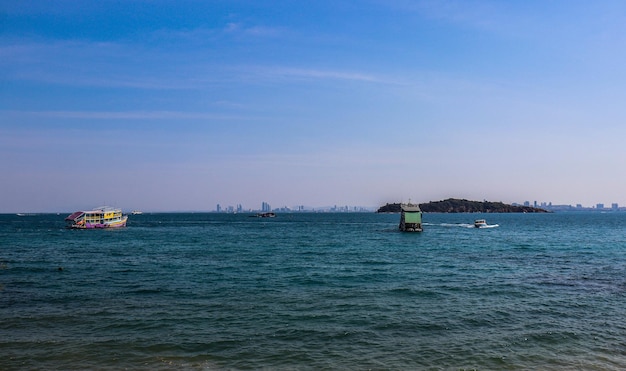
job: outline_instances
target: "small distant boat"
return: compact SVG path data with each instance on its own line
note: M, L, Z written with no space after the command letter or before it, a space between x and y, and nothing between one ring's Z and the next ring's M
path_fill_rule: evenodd
M134 210L130 213L133 215L139 215L143 214L143 212L139 210Z
M268 218L272 218L276 216L277 215L273 212L264 212L262 213L258 213L253 216L255 217Z
M418 205L410 204L401 204L401 218L399 226L399 230L406 232L422 232L422 214L421 210Z
M88 211L77 211L66 217L67 228L76 229L90 229L115 228L126 227L127 215L123 215L122 210L106 206L102 206Z
M477 228L481 228L486 227L488 226L485 219L477 219L476 221L475 219L474 226Z

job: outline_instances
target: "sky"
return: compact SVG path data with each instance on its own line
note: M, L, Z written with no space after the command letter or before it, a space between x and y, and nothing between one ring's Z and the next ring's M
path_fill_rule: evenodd
M265 201L276 207L344 205L379 206L389 202L428 202L452 197L510 203L529 201L591 205L598 203L626 205L626 1L529 0L521 1L456 0L268 1L58 0L0 1L0 213L72 211L106 205L149 211L208 211L237 204L258 210Z

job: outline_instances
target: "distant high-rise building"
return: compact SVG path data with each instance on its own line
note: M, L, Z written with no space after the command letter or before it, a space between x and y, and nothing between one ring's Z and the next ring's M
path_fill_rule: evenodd
M217 204L216 209L216 210L218 213L221 212L221 208L220 204Z
M530 206L530 202L528 201L524 201L523 205L529 207Z
M271 206L266 202L262 202L262 206L261 211L264 212L270 212L271 210Z
M596 206L596 208L600 210L603 209L604 209L604 204L602 203L598 203Z
M612 203L611 208L611 209L615 211L619 209L618 203Z

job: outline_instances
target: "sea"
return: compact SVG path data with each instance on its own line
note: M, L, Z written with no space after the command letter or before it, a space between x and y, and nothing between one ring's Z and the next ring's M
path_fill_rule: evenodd
M398 232L399 214L366 213L278 213L275 218L256 218L246 214L189 213L162 213L130 215L127 228L111 230L65 230L63 214L0 215L0 370L498 370L626 370L626 212L567 212L541 214L423 214L424 230L420 233ZM493 228L473 228L473 220L484 218Z

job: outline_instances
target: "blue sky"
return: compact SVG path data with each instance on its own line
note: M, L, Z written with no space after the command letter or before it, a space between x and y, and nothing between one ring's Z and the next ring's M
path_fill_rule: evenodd
M450 197L509 202L540 201L567 204L626 203L626 145L626 1L375 1L24 1L0 1L0 212L70 211L105 204L152 211L213 210L216 204L259 208L264 200L273 206L378 205L388 202L438 200Z

